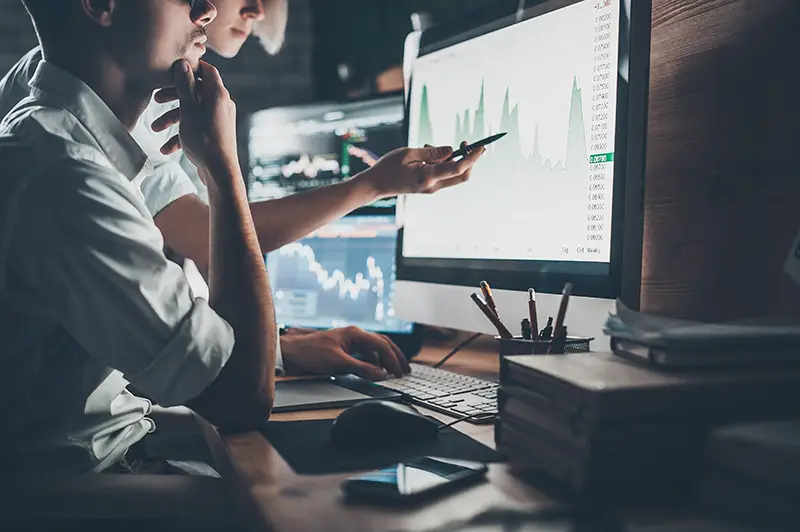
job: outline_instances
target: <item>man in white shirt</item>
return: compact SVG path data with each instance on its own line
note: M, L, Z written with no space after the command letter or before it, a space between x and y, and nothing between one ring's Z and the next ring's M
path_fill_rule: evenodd
M206 296L209 249L209 215L207 191L195 167L172 140L177 137L178 129L176 112L177 102L150 102L131 133L155 167L153 173L140 175L135 184L141 189L145 204L163 235L167 247L181 256L190 258L185 265L194 294ZM262 252L267 253L305 236L314 230L378 198L412 191L415 184L404 182L396 176L381 179L379 175L367 174L353 181L284 199L252 204L251 211ZM279 373L285 366L297 372L329 373L350 372L371 380L383 379L388 371L398 375L409 368L399 348L386 337L350 327L310 333L300 332L280 337L276 356ZM287 0L212 0L218 15L206 28L208 46L221 56L229 58L237 55L248 36L254 32L268 53L277 53L283 44L288 12ZM30 92L29 83L43 55L38 46L26 54L0 81L0 119ZM349 356L356 352L376 355L374 365ZM156 132L151 128L154 122L165 129ZM168 153L162 153L161 147L169 144Z
M277 335L268 279L245 193L236 150L235 108L215 68L199 60L205 49L205 27L215 18L215 8L206 0L25 0L40 38L44 58L31 79L31 93L0 122L0 179L5 190L0 203L0 332L5 347L0 352L0 416L0 472L4 475L64 475L109 469L152 429L149 402L126 391L129 382L164 406L187 405L220 428L254 429L268 418L273 400ZM209 300L193 297L182 269L165 258L162 238L134 183L152 169L145 154L129 134L157 86L175 85L181 104L180 143L208 187L210 227ZM479 152L457 162L443 162L449 148L418 150L403 149L378 163L372 171L417 184L415 192L429 192L465 179Z

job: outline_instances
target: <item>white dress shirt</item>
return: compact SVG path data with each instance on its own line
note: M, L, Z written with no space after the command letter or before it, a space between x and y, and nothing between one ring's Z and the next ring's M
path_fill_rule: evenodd
M129 382L163 406L182 405L199 395L217 376L234 347L234 331L202 298L194 298L182 269L163 255L163 240L134 181L151 170L146 155L106 105L85 83L47 62L39 62L30 82L31 94L10 111L0 123L0 233L0 336L3 340L0 369L0 476L79 473L106 469L154 427L147 418L150 402L133 396L125 389Z
M207 204L209 199L207 189L199 177L196 167L179 151L169 155L164 155L159 151L165 143L178 133L179 126L173 126L162 132L154 132L150 127L155 120L171 109L177 106L176 102L161 104L152 101L147 107L131 134L140 145L154 167L151 172L143 172L135 179L134 184L139 187L144 198L144 203L154 218L166 207L178 199L187 195L195 194ZM23 56L0 81L0 121L18 103L30 94L29 84L38 65L42 60L41 48L36 47ZM187 259L183 266L194 295L208 300L209 296L208 286L193 261ZM281 347L278 338L276 353L276 370L280 375L284 369Z

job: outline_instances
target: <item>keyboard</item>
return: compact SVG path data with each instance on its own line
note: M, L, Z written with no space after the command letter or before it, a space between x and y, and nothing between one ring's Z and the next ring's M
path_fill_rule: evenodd
M418 364L411 363L411 374L400 378L392 378L376 384L401 393L408 397L415 404L458 418L469 416L476 416L464 421L476 424L492 423L498 414L497 401L497 392L499 385L496 383Z

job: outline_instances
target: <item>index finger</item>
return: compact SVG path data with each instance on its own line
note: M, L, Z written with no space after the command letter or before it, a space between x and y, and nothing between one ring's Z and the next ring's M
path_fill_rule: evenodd
M428 171L432 173L431 177L435 179L444 179L462 175L469 170L486 151L486 147L482 147L473 151L466 156L457 161L447 161L430 165L426 167Z
M219 90L225 88L221 76L216 68L207 62L201 60L199 63L198 73L203 81L203 89Z
M384 368L395 376L400 377L404 375L398 356L387 341L381 336L358 329L354 339L356 343L360 344L369 349L373 350L378 356L382 367Z
M399 362L403 372L407 374L411 372L411 369L407 359L400 348L387 336L383 335L384 340L387 342L395 354Z
M195 79L190 64L185 60L178 60L173 67L173 77L176 83L176 90L182 105L188 106L189 104L197 102L195 91Z
M157 90L154 96L154 101L157 103L166 103L180 99L176 87L168 87Z

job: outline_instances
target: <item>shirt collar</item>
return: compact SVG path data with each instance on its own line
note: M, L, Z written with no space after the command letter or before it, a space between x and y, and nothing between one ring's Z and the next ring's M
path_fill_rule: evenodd
M29 83L35 96L45 95L49 101L74 115L88 131L113 166L131 181L152 166L143 150L105 103L89 86L70 73L46 61L41 61Z

